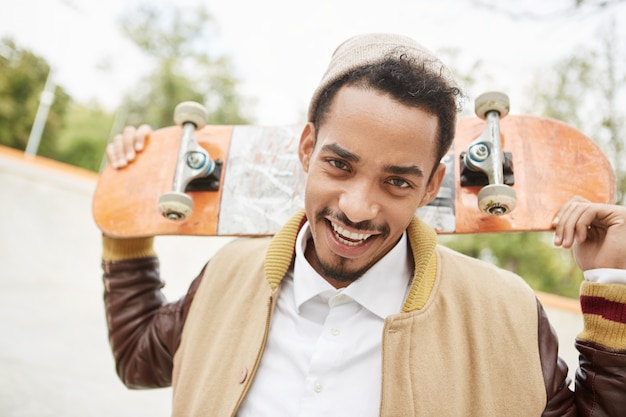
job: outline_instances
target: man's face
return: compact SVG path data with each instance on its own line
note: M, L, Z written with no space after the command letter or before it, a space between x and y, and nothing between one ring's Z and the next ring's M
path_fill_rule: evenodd
M338 91L318 132L310 122L303 132L299 149L300 162L308 175L305 196L305 208L313 239L307 246L306 257L316 270L336 287L343 287L357 279L394 247L410 222L416 210L436 197L446 168L435 159L438 121L435 115L398 103L389 96L373 90L367 90L352 86L345 86ZM430 182L427 181L434 166L436 171Z

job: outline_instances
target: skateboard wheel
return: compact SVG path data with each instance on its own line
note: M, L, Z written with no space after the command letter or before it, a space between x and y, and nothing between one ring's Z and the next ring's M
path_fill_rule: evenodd
M177 125L181 126L187 123L193 123L196 127L196 129L201 129L207 124L208 112L204 106L195 102L188 101L186 102L182 102L177 105L174 112L174 121Z
M500 216L511 212L516 206L516 192L509 186L501 184L493 184L483 187L478 194L478 204L481 211L487 215L496 216Z
M186 194L173 191L160 195L158 203L158 210L163 216L170 220L178 221L186 219L191 215L193 208L193 200Z
M500 92L488 92L482 94L475 99L475 112L478 117L485 120L487 113L491 111L497 111L502 119L509 113L510 105L509 97L505 94Z

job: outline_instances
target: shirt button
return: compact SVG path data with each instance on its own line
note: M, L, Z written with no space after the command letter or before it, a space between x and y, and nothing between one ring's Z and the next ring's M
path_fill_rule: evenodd
M330 331L331 335L336 336L338 336L340 334L340 330L336 328L332 328Z
M323 389L323 385L321 383L317 382L318 383L315 383L313 388L316 393L321 393Z
M344 301L346 296L343 294L339 294L334 298L338 301Z

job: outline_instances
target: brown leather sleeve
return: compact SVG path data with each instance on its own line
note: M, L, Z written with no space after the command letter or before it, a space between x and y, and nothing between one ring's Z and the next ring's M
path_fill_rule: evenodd
M537 300L538 314L538 331L539 349L543 375L545 383L547 399L546 407L542 415L544 417L573 417L577 416L574 394L569 388L570 380L567 375L568 373L568 367L564 360L558 356L558 339L541 304Z
M575 392L571 391L568 386L570 382L567 376L568 368L562 359L558 357L558 340L542 307L538 302L539 320L539 348L547 396L547 406L542 416L547 417L565 416L594 417L621 417L626 415L626 351L615 351L600 345L580 340L576 340L576 347L579 352L579 366L576 373L575 384Z
M576 347L580 353L579 364L576 375L575 389L578 411L580 416L626 416L626 351L614 351L603 346L580 340L576 340Z
M156 256L147 258L103 262L104 299L109 336L119 378L130 388L148 388L171 386L173 362L174 355L179 345L185 319L197 287L201 281L202 273L193 282L187 294L177 302L168 303L161 292L163 285L159 275L159 264Z

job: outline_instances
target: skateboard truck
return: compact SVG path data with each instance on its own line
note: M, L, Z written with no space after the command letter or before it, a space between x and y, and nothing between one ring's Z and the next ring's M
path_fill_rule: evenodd
M499 92L490 92L480 95L475 102L475 111L478 117L486 121L486 125L482 134L470 144L467 151L461 153L461 186L484 185L477 194L479 209L486 214L496 216L504 215L512 211L516 206L516 192L509 186L514 183L512 155L503 152L500 131L500 119L509 114L510 105L508 96Z
M208 113L204 106L194 102L182 102L175 107L174 120L177 125L182 126L183 130L178 153L178 159L174 177L172 190L161 195L158 201L158 209L161 214L168 219L177 221L186 219L193 211L193 201L189 195L185 194L185 191L193 180L200 181L209 184L208 189L219 189L221 170L221 161L212 159L207 151L197 144L194 134L195 130L203 128L206 124Z

